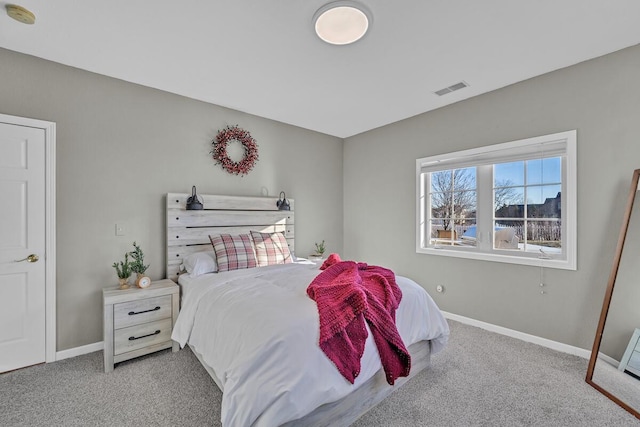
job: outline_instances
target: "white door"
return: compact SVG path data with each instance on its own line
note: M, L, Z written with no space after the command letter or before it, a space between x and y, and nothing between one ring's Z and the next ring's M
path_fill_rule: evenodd
M45 129L4 123L0 123L0 373L43 362L46 358L45 259Z

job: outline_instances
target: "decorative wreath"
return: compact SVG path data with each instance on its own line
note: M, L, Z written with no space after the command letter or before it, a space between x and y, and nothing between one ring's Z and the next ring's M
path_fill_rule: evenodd
M255 140L248 131L247 131L236 126L228 126L224 129L219 131L215 138L212 142L213 148L211 152L216 163L221 165L228 173L239 175L244 175L249 173L253 168L258 158L258 146ZM227 151L227 144L235 139L242 144L244 148L244 156L241 161L235 162L229 158Z

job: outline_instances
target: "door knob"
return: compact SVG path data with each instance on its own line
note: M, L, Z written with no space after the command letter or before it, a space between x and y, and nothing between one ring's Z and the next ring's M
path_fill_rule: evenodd
M15 260L15 262L21 262L26 261L32 263L37 262L39 259L38 255L34 254L30 254L30 255L23 259L19 260Z

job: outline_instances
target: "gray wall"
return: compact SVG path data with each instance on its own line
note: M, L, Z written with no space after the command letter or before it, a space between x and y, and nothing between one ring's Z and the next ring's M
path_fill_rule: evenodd
M140 244L151 267L148 272L152 279L164 278L164 243L165 239L164 196L167 192L191 192L191 185L197 185L199 193L261 196L264 187L272 197L283 190L296 201L296 253L305 256L313 251L314 243L325 239L329 251L342 251L342 169L343 141L339 139L164 92L132 84L17 53L0 49L0 113L57 122L57 351L102 341L102 317L101 288L118 284L111 264L121 258L135 240ZM228 174L214 163L209 153L213 136L227 124L237 124L250 131L259 144L259 160L252 172L243 177ZM128 224L128 234L122 237L115 237L115 225L118 221Z
M283 190L296 201L296 251L303 256L313 250L313 242L325 239L330 252L341 252L344 257L386 265L424 285L443 310L584 348L591 347L633 168L640 168L640 83L636 76L640 66L640 47L634 47L347 139L344 143L336 138L0 49L0 113L57 122L57 273L58 351L101 340L101 288L117 283L111 266L137 240L145 251L153 280L164 275L164 193L189 191L196 184L200 193L260 195L264 186L272 196ZM545 294L540 295L539 268L415 254L415 158L562 131L578 129L578 271L544 270ZM209 157L210 140L227 124L237 124L249 130L260 145L260 160L248 177L229 176ZM115 237L115 223L124 221L130 229L125 237ZM437 284L446 286L443 295L434 292Z
M609 273L633 169L640 168L640 45L548 74L347 139L344 145L344 256L373 263L382 263L419 282L430 292L443 310L583 348L591 347ZM415 254L415 162L417 158L563 131L573 129L578 130L578 271L544 269L545 294L540 293L540 268L419 254ZM435 286L445 285L445 293L435 293Z

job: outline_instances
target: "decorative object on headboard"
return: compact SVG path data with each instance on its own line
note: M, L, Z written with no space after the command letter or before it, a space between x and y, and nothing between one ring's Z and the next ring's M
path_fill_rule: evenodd
M186 209L189 210L201 210L203 209L203 205L200 201L199 197L196 192L196 186L192 186L192 196L187 199L186 205Z
M216 163L221 165L228 173L239 175L244 175L249 173L253 168L258 159L258 144L248 131L247 131L236 126L228 126L224 129L218 132L215 138L212 142L213 146L211 153ZM227 145L234 140L240 142L244 148L244 156L240 161L236 162L231 159L227 152Z
M284 191L281 191L279 197L279 198L276 202L276 206L277 206L279 210L290 210L290 204L288 200L286 199L286 195Z

